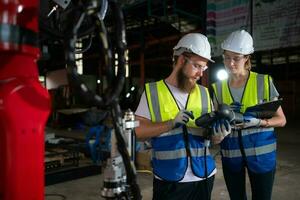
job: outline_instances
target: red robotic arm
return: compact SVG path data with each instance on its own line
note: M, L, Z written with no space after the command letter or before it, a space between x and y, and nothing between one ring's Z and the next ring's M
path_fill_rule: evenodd
M50 110L50 99L47 90L40 85L38 78L38 71L36 61L39 55L38 40L38 4L37 0L0 0L0 104L0 183L0 200L40 200L44 199L44 129Z

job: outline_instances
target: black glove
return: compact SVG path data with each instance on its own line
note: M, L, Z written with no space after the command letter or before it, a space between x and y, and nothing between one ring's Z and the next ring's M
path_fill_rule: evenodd
M231 128L230 124L228 120L226 120L220 119L222 120L218 120L214 123L212 129L213 127L213 134L216 135L220 135L224 137L231 133Z
M213 133L212 138L213 143L216 144L220 143L227 135L231 133L231 126L228 120L224 119L219 119L221 120L216 120L213 125L212 128Z

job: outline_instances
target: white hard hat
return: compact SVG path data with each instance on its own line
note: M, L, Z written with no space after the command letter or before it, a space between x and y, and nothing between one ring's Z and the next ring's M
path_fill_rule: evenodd
M241 54L246 55L250 54L254 52L253 41L252 37L251 36L247 31L243 30L240 30L232 32L226 39L225 39L221 45L222 50L226 50Z
M199 33L190 33L188 34L187 34L180 39L177 44L173 49L174 51L174 55L178 56L183 53L186 52L194 53L195 54L209 60L209 61L213 62L215 61L211 60L211 47L208 41L207 37Z

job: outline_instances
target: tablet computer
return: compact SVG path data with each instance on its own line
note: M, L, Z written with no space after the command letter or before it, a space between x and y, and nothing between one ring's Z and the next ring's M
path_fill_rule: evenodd
M260 112L264 111L271 112L276 112L279 107L280 106L281 106L283 100L281 99L277 99L279 100L268 101L270 102L265 102L258 104L254 106L248 107L245 112Z

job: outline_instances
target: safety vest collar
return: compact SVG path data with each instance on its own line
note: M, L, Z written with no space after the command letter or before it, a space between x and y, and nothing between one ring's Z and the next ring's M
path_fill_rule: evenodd
M270 101L269 76L267 75L260 74L250 71L249 74L247 81L245 85L241 101L242 105L241 112L245 111L247 107L252 106L265 101ZM231 92L229 85L229 81L228 79L213 84L212 86L216 95L216 97L219 103L225 103L229 105L235 101Z
M145 90L148 104L151 118L152 121L155 122L168 121L166 120L174 119L179 111L179 107L174 97L165 81L161 79L161 81L150 83L145 84ZM204 114L211 111L211 106L209 94L207 88L197 84L196 86L189 94L185 108L186 110L193 111L193 116L194 114L195 119ZM189 127L196 127L194 119L193 121L191 118L187 125Z

